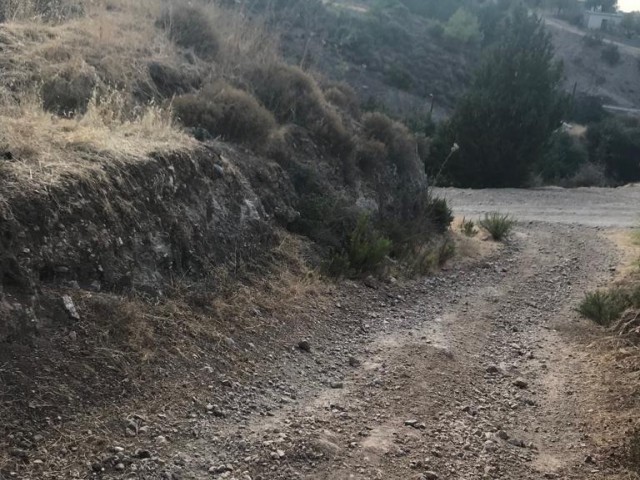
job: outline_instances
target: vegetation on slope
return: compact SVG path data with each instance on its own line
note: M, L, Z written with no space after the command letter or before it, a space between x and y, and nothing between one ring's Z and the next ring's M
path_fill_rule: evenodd
M258 155L277 161L294 180L299 212L312 211L305 203L344 203L349 214L340 222L332 222L326 216L343 214L325 210L320 221L327 225L344 224L326 237L336 237L325 246L347 252L351 233L358 229L358 208L351 208L356 196L393 189L404 182L406 191L401 199L395 193L373 209L370 221L383 228L393 216L405 222L431 223L428 208L429 200L417 200L426 186L415 138L406 128L380 114L361 117L353 91L336 83L322 86L304 70L286 64L280 59L276 43L257 20L249 21L239 12L207 3L169 4L159 1L135 2L81 2L75 10L60 2L57 16L49 16L50 8L35 2L30 8L12 9L12 3L4 3L5 18L12 20L3 26L3 62L7 74L3 76L2 144L6 155L15 160L4 170L18 182L18 169L41 169L37 177L67 174L72 164L78 171L96 164L85 160L88 155L107 156L145 155L154 151L196 147L187 132L201 140L217 139L245 145ZM310 220L301 217L284 225L321 243L323 236L306 227ZM33 128L39 133L30 150L23 145L25 128ZM313 151L298 142L305 136L318 148Z
M430 166L434 172L443 170L444 175L455 185L477 187L523 186L528 180L532 167L542 154L547 140L560 125L566 101L561 85L561 66L553 61L553 47L541 21L522 8L516 10L508 21L499 41L488 53L477 73L473 85L460 102L452 118L440 127ZM460 148L453 157L449 155L450 148L455 142Z

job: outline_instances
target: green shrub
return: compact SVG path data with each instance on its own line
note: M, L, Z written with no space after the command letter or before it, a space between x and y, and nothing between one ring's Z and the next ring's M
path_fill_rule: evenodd
M636 119L628 119L610 118L589 126L586 135L590 161L604 167L606 176L619 183L640 182L640 164L637 160L640 156L640 126Z
M194 6L181 5L176 8L167 8L158 21L158 25L167 31L171 40L177 45L187 49L191 49L201 58L207 60L214 60L218 55L220 48L220 43L219 38L214 26L207 13L203 8Z
M568 119L579 124L587 124L601 121L609 115L603 107L602 99L596 96L585 94L581 94L574 99L570 114Z
M608 326L614 321L620 318L623 312L632 305L629 298L622 290L617 289L613 289L608 291L598 291L587 293L577 309L582 316L591 320L602 326Z
M255 68L249 75L249 80L256 96L267 109L271 111L279 122L296 124L305 127L319 140L327 146L332 153L342 157L350 155L353 149L353 142L340 117L328 104L316 82L312 77L298 68L282 64L272 64Z
M466 236L469 237L473 237L477 235L478 231L475 227L475 223L471 220L467 220L463 217L460 227L461 232Z
M371 221L370 216L361 213L353 230L348 236L345 248L334 251L327 268L328 273L333 276L356 276L371 273L379 273L385 259L390 253L392 249L392 241L380 234Z
M480 28L480 24L476 16L464 8L460 8L451 16L445 25L444 30L445 37L463 44L476 43L480 41L482 37L482 34Z
M558 182L570 178L575 175L588 160L588 153L586 147L580 140L566 132L560 130L554 132L546 149L536 169L537 173L547 182Z
M373 226L369 216L363 214L359 219L355 229L349 238L348 255L350 267L357 273L361 273L374 272L378 270L383 261L390 252L392 247L392 242L380 234Z
M97 84L96 73L89 69L70 67L57 73L44 82L41 88L41 95L44 109L61 116L72 116L86 112L89 103L94 94L94 90Z
M479 225L487 231L495 241L501 241L509 238L516 223L509 215L496 213L496 212L487 214L479 221Z
M441 39L444 35L445 31L445 27L443 26L441 22L435 21L434 23L429 26L428 31L430 35L436 39Z
M601 52L601 59L611 66L617 65L621 60L621 55L618 46L614 44L608 44Z
M445 199L436 197L430 197L428 202L427 213L429 218L433 223L438 233L444 233L450 226L453 219L453 214Z
M203 128L213 136L220 136L224 139L257 146L263 144L276 125L273 116L253 97L248 93L223 83L218 83L206 87L197 94L189 94L176 98L173 103L174 113L184 126L194 128Z
M385 80L387 84L391 86L400 90L408 91L412 88L413 84L413 80L411 74L405 69L395 65L393 65L387 69L385 73Z

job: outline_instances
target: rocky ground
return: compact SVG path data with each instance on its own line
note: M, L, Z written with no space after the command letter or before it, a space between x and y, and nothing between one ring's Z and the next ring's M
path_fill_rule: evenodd
M90 425L91 414L76 420L73 435L66 431L66 419L53 419L47 432L16 434L0 478L203 479L207 478L247 479L612 479L632 478L612 459L600 441L602 430L617 426L599 423L596 413L610 402L606 389L594 388L594 379L603 376L589 346L603 333L573 312L584 291L610 279L619 259L614 247L600 230L588 226L534 222L520 223L512 240L475 264L454 264L439 275L405 283L363 285L347 282L336 286L329 299L310 314L313 320L289 327L248 345L228 339L228 349L237 351L225 374L206 375L215 359L197 358L193 362L202 384L194 390L186 372L183 392L179 381L171 388L161 385L151 401L123 403L94 414L99 420ZM106 431L98 444L93 439Z

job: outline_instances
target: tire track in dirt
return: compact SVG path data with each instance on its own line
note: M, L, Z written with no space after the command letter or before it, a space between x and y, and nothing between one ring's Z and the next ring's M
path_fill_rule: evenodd
M589 419L579 400L590 392L587 380L590 366L580 363L580 350L596 330L576 316L572 310L585 288L607 275L614 260L609 244L592 229L576 226L532 224L520 228L510 247L496 259L484 263L480 268L463 270L438 278L425 279L412 286L413 299L401 308L375 308L356 296L350 299L357 310L361 308L371 333L361 345L347 347L357 353L358 367L342 369L341 382L321 388L311 386L296 402L274 413L274 417L250 419L239 431L230 423L215 434L229 439L211 448L198 441L187 448L206 456L235 460L234 469L220 478L287 479L522 479L557 478L588 479L611 478L605 466L583 461L599 448L591 441ZM318 344L319 352L312 355L316 363L326 362L326 347ZM287 366L283 365L282 375L287 376ZM206 478L193 472L193 478Z

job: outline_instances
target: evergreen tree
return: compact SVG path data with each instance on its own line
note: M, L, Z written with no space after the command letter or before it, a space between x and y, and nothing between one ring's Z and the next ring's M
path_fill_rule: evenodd
M463 97L451 119L442 126L432 148L433 172L442 172L451 184L468 187L497 187L520 186L526 183L532 167L539 159L551 135L559 126L567 101L561 89L562 65L555 61L551 40L540 19L531 15L523 8L516 8L506 23L502 36L490 50L479 68L469 92ZM456 143L460 149L451 155L451 146Z

